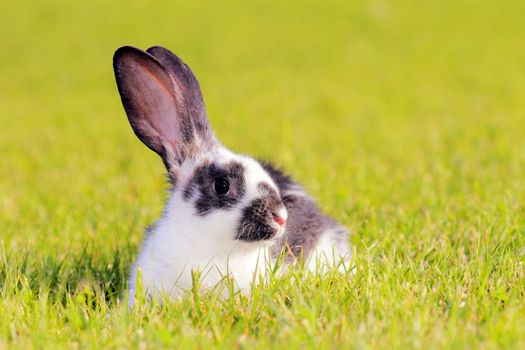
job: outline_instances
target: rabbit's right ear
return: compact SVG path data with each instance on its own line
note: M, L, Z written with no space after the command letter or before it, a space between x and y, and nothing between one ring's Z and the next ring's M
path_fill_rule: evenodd
M117 85L122 101L130 123L135 133L142 142L161 156L171 176L175 179L178 167L186 158L193 156L207 146L211 147L215 141L212 132L207 135L200 135L194 126L192 113L194 109L190 101L186 101L183 90L165 66L150 54L134 47L126 46L118 49L114 54L113 63ZM208 140L202 140L204 136Z

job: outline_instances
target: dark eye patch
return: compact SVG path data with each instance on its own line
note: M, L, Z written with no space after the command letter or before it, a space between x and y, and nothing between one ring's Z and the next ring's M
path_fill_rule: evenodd
M204 216L216 209L227 209L231 208L241 200L246 191L246 186L244 178L244 166L240 163L233 161L223 165L219 165L215 163L210 163L204 164L195 170L193 179L188 184L184 190L184 198L188 201L196 196L195 205L198 215ZM221 181L225 179L228 183L228 191L225 193L217 193L216 186L216 181Z

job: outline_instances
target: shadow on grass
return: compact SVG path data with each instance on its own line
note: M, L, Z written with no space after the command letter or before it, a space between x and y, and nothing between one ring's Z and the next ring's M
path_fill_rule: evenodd
M92 246L86 246L80 254L69 254L62 258L54 256L40 257L32 251L14 254L7 254L4 249L0 246L0 295L7 295L19 292L28 292L37 297L45 293L50 301L65 304L70 300L80 295L95 294L99 300L103 300L109 304L114 304L117 300L122 298L126 289L129 270L136 248L136 247L129 245L120 247L111 252L104 253L98 252Z

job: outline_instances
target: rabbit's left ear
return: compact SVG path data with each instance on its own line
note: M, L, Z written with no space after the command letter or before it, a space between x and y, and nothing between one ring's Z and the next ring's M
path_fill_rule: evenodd
M142 142L161 156L171 176L175 179L179 167L184 160L215 146L216 142L208 122L199 89L197 95L195 89L199 86L179 74L174 75L165 65L152 55L139 49L127 46L119 48L114 55L114 69L119 92L130 123L135 133Z

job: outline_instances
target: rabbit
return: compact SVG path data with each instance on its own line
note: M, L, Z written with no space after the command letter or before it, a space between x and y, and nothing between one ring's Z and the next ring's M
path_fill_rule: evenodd
M201 288L212 288L225 276L232 277L236 288L242 292L249 291L258 274L264 275L270 266L264 261L274 261L284 251L287 264L302 258L313 270L320 255L330 262L340 261L346 268L351 256L347 229L322 213L315 201L301 186L279 168L268 162L232 152L222 145L211 129L199 84L189 67L168 49L158 46L143 50L125 45L114 53L113 63L117 86L126 113L134 133L148 147L160 156L166 168L170 185L169 196L161 218L148 229L139 254L131 270L129 281L129 302L133 307L138 277L148 297L166 294L175 299L192 287L193 271L201 271Z

